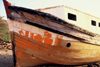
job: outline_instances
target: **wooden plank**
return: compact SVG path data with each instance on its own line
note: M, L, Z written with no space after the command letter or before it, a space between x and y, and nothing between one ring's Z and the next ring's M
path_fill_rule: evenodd
M98 50L88 50L86 49L90 47L88 47L84 48L83 50L81 49L77 50L79 49L74 49L61 47L57 46L51 46L47 44L38 44L38 41L33 42L35 41L27 37L22 36L16 33L14 33L16 42L14 43L16 43L16 47L21 49L25 51L25 52L31 54L35 54L33 55L44 60L54 63L65 64L69 65L72 64L70 65L74 64L74 65L78 64L89 63L95 61L99 61L100 59L99 58L100 52L98 53L96 53ZM81 45L80 44L79 43L80 48L81 46L82 45L86 45L85 44L81 44ZM32 49L30 48L29 50L28 46L31 47L32 47ZM45 52L44 48L48 48L47 49ZM88 45L92 46L93 45L87 44L87 47ZM33 45L37 45L38 46L33 46ZM73 43L72 47L74 45ZM38 49L33 49L36 48ZM94 53L95 52L95 55Z
M38 16L41 16L41 18L44 18L46 20L46 19L53 20L53 21L56 21L57 23L64 24L64 25L67 25L68 27L78 30L79 31L83 32L84 33L88 34L89 35L93 36L93 35L96 35L93 33L83 29L76 26L67 22L64 21L52 15L46 13L40 12L39 11L35 11L36 10L26 9L27 8L15 7L15 6L11 6L8 8L14 12L15 11L17 13L21 14L21 18L23 16L25 17L25 19L28 19L33 21L34 20L33 18L35 17L32 17L32 15L35 15L35 16L38 15ZM20 15L17 14L17 16L20 16ZM15 14L11 16L15 16ZM22 12L20 12L21 10ZM17 8L17 11L16 8ZM24 13L26 13L24 14ZM28 14L26 15L26 14ZM29 16L31 16L29 17ZM16 18L17 19L17 17ZM37 20L35 19L35 20ZM24 12L24 13L23 13ZM13 14L13 13L12 13ZM29 15L30 14L30 15ZM23 18L22 18L23 19ZM33 20L32 20L33 19Z
M100 41L100 36L99 35L93 36L91 36L87 34L73 28L69 27L71 25L67 26L62 24L57 23L57 21L51 20L47 18L44 18L40 16L36 15L32 14L34 15L30 14L29 14L25 12L23 12L18 11L18 14L17 13L13 12L12 14L15 14L11 16L14 16L12 17L16 16L14 19L18 21L22 20L20 21L22 22L29 21L33 23L40 24L38 25L43 25L44 27L51 28L51 29L63 32L62 34L66 36L72 37L77 39L81 41L82 42L94 44L100 45L99 39ZM19 16L23 18L19 19L21 18L15 18L17 17L17 14L18 16L19 17ZM24 16L23 16L19 14L23 13ZM32 18L34 19L29 19ZM84 32L86 31L85 29Z
M66 43L71 43L71 46L70 47L66 47L66 45L65 46L52 46L52 45L48 45L48 44L42 43L40 44L39 41L34 40L26 37L21 36L19 37L19 35L18 35L15 37L16 42L23 44L25 46L28 48L28 45L31 48L34 47L34 48L37 48L39 50L45 51L45 52L49 50L51 50L52 51L53 50L54 52L57 51L58 52L58 51L62 53L62 52L69 53L70 52L70 53L78 53L78 54L90 54L92 56L94 54L95 55L97 53L97 54L100 54L98 52L100 50L100 47L94 45L91 45L91 44L80 43L80 42L71 42L71 41L67 41L68 40L64 41L62 40L62 42L61 45L64 45L64 42L66 44ZM27 42L31 42L31 44ZM23 42L25 42L24 44ZM38 44L39 43L39 44ZM93 52L93 53L92 53ZM95 53L95 54L94 53Z

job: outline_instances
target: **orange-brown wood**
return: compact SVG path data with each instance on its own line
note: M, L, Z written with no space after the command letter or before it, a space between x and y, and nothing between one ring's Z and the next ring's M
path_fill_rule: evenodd
M15 47L16 52L16 56L17 60L16 64L20 66L21 66L20 62L21 64L22 62L27 63L23 61L21 60L24 60L23 55L27 53L27 55L34 55L34 56L39 58L45 62L49 61L47 62L49 63L53 63L67 65L74 65L85 64L98 61L100 60L99 57L100 53L96 54L98 55L93 55L92 52L94 50L87 50L85 47L82 51L82 49L71 49L71 47L67 48L68 47L58 46L53 46L48 44L42 43L39 41L29 38L23 36L16 33L14 33L15 38L15 42L16 48ZM91 46L95 46L93 45L87 44L87 46L89 45ZM39 63L38 65L43 63L39 62L38 62ZM33 59L29 59L32 61L33 61ZM81 44L84 45L86 46L86 44ZM28 64L29 66L32 64ZM80 46L81 48L81 45L77 45ZM68 42L72 43L69 41L68 41ZM72 47L74 45L73 43ZM94 51L97 52L97 50ZM24 65L24 64L22 65L23 67ZM77 44L79 43L74 43ZM90 56L89 54L90 52ZM25 57L27 57L26 55ZM44 62L43 64L45 64ZM22 51L19 51L20 50ZM22 52L23 51L25 52ZM87 52L84 52L85 51ZM34 67L34 64L33 65Z

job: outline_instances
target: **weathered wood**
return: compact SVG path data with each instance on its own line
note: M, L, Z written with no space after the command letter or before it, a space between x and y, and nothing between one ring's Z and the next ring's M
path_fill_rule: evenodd
M16 12L17 13L18 13L16 16L15 15L13 15L13 18L15 16L16 18L18 18L17 16L18 16L18 14L21 14L19 15L20 16L19 19L21 16L24 16L25 17L26 16L26 18L24 18L30 20L30 21L33 21L34 20L34 17L36 17L38 15L38 16L41 16L41 18L45 18L45 21L47 18L48 20L56 21L56 23L62 24L73 29L75 29L81 32L88 34L88 35L95 36L96 34L93 33L86 30L82 29L83 28L77 27L76 25L71 24L65 21L60 19L61 19L54 16L52 15L47 13L44 13L39 11L36 11L36 10L26 9L26 8L22 8L22 7L11 6L9 8L12 11ZM24 11L27 15L23 14ZM32 16L32 15L35 15L35 16ZM23 18L20 18L23 19ZM29 15L29 14L31 14ZM21 16L20 15L21 15ZM36 20L36 19L35 20Z
M55 17L57 19L55 20L51 20L50 17L48 18L49 17L45 17L41 15L42 13L41 11L39 14L38 11L33 10L33 12L31 15L30 12L26 12L28 11L26 8L27 11L23 11L26 10L23 8L24 9L16 7L14 8L18 8L18 10L14 9L11 9L13 7L10 8L11 10L11 16L13 19L11 20L19 21L25 23L30 23L32 25L38 25L39 27L39 25L43 27L41 28L46 27L44 28L48 30L49 27L50 30L48 31L52 31L53 29L53 33L55 30L57 34L58 31L59 35L61 32L62 35L72 37L77 39L81 41L82 42L94 44L100 45L100 40L99 42L100 38L100 35L95 34L83 29L71 24L60 19L59 21L59 19ZM45 15L49 16L53 17L51 15L47 14ZM38 13L35 14L34 15L34 11ZM44 13L43 13L44 15L46 14Z
M79 42L77 42L65 41L65 43L62 39L62 43L60 43L64 46L54 46L56 47L52 46L49 46L51 45L40 43L42 44L38 44L39 42L40 41L33 40L29 38L22 36L16 33L14 33L15 38L16 50L15 48L16 52L16 56L18 57L17 61L18 59L17 65L21 66L22 65L22 66L26 65L30 65L32 64L33 66L36 64L30 63L29 64L29 60L32 61L37 59L30 59L30 57L32 57L31 55L33 54L35 57L42 58L42 61L43 59L46 63L46 60L49 64L51 62L54 63L59 64L70 65L74 65L85 64L98 61L100 60L99 57L100 53L99 51L100 47L93 45L83 43ZM23 55L26 54L30 56L28 61L28 64L22 60L27 60L23 58L25 57L21 55ZM62 44L66 44L66 42L70 43L69 42L72 44L71 47L67 48L66 45L64 45ZM37 66L39 64L43 64L42 63L38 61L38 62ZM21 54L20 56L18 52L22 53ZM20 63L24 62L24 64L20 64ZM20 49L21 51L21 52L19 51ZM26 58L26 55L25 56Z
M12 20L10 20L8 21L12 23L9 24L14 26L12 28L11 31L15 32L11 35L13 35L13 39L15 47L14 50L15 50L16 62L16 66L32 66L41 64L50 63L60 64L67 65L76 65L89 63L99 61L100 59L99 60L100 51L100 47L99 47L96 45L88 44L80 42L78 41L80 40L70 37L61 35L61 34L56 33L48 31L38 27L34 26L24 23ZM53 43L51 44L47 43L46 41L50 40L51 38L53 41ZM33 60L38 61L38 63L36 62L33 63L29 61L35 61ZM34 55L35 58L36 56L36 59L29 59L34 57L31 56ZM69 43L71 44L68 48L67 45ZM42 62L42 63L37 60L39 60L42 59L40 60L45 62ZM42 38L43 40L41 41L40 39ZM23 62L26 60L27 60L27 62ZM28 57L27 58L27 59L24 58ZM28 56L25 55L27 54ZM44 33L45 32L47 33ZM32 35L33 34L35 35ZM48 39L45 39L46 38ZM21 63L23 64L20 64ZM35 63L37 64L34 64Z
M48 14L41 12L33 10L26 9L18 7L10 7L11 16L9 17L9 21L7 21L11 23L9 23L10 31L14 33L10 35L14 36L13 37L12 39L14 42L15 49L14 47L15 53L14 51L16 58L16 66L31 66L48 63L62 64L65 65L73 65L86 64L88 63L100 61L100 57L99 59L100 53L100 47L97 46L100 44L99 39L100 36L83 29L80 28L76 26L62 20L49 14ZM98 45L93 45L93 44L97 44ZM29 61L33 61L34 62L31 62ZM24 58L28 57L27 58L27 59ZM44 62L41 62L42 60ZM34 54L34 59L33 57ZM41 61L39 61L40 59ZM30 59L31 58L33 59ZM28 62L25 62L26 61ZM21 63L23 64L20 64Z
M13 33L14 38L14 42L16 49L15 47L16 62L16 66L33 66L37 64L37 65L41 64L45 64L45 62L49 63L61 64L66 65L76 65L89 63L99 61L100 59L99 60L100 51L99 53L100 48L96 45L88 44L79 42L76 38L76 40L71 38L72 37L63 36L63 38L61 39L57 39L58 44L55 45L51 44L43 43L46 41L41 41L35 38L35 36L39 35L42 36L43 40L47 37L44 33L46 30L40 28L27 24L21 22L13 21L11 19L10 23L11 22L13 26L14 35ZM56 33L50 32L48 32L49 35L49 33L54 36L49 37L49 38L54 40L52 41L56 41L55 36L56 38L56 34L57 35L61 37L62 35ZM36 34L33 37L33 38L25 34L31 34L31 33ZM31 54L32 55L33 55L38 58L36 59L30 59L30 57L32 58ZM38 63L36 61L36 64L31 63L30 61L34 61L34 60L38 61ZM24 58L29 56L26 56L26 54L30 56L29 59L30 60L26 59ZM39 59L41 59L41 61L45 61L43 63L39 62L38 60ZM69 47L67 47L68 42L69 43L72 45ZM24 62L24 60L27 60L27 62ZM25 56L25 57L23 56L24 54ZM19 64L22 63L24 64ZM28 32L29 30L29 33Z

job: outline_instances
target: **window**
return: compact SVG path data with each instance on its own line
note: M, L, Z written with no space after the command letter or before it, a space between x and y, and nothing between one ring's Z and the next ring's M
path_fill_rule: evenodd
M91 23L93 26L96 26L96 21L92 20Z
M99 22L99 26L100 28L100 24Z
M68 18L69 20L73 20L76 21L76 15L69 13L68 14Z

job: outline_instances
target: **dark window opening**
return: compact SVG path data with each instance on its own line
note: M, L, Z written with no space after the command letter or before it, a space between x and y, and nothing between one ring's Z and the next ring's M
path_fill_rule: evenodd
M68 18L69 20L73 20L76 21L76 15L69 13L68 14Z
M99 22L99 26L100 28L100 24Z
M93 26L96 26L96 21L92 20L91 23Z

